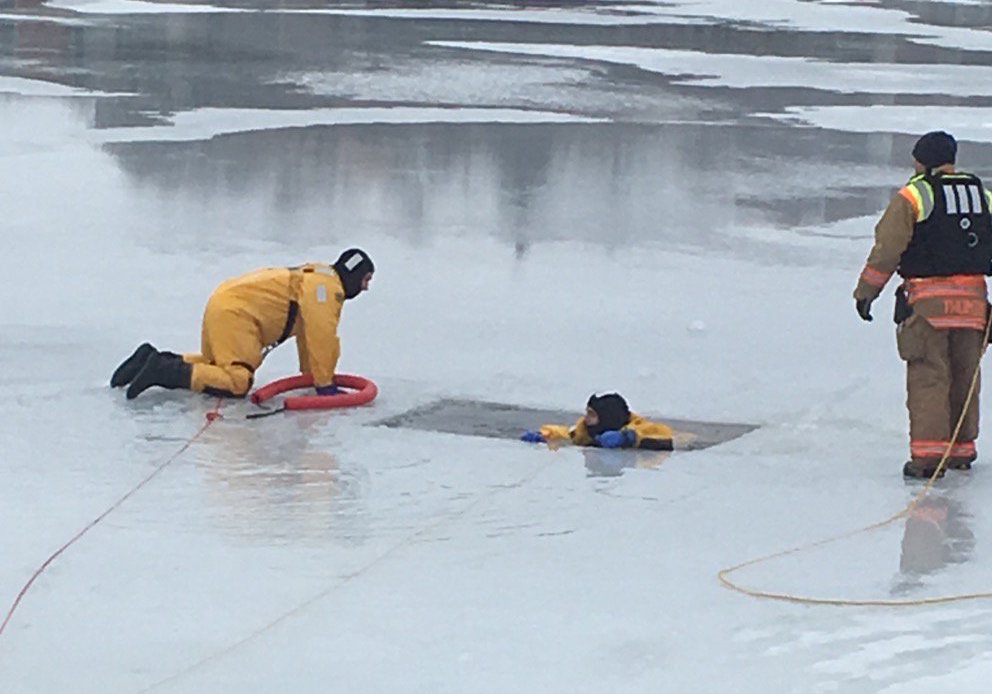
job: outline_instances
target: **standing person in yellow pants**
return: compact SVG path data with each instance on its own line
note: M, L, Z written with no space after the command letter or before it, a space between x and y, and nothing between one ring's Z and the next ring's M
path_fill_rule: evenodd
M181 354L158 350L148 343L143 343L115 370L110 383L113 388L127 386L126 397L133 399L150 387L157 386L169 389L183 388L216 396L243 397L251 388L255 372L269 351L291 337L296 338L301 373L312 375L318 395L338 393L332 379L341 352L337 329L343 304L368 289L374 273L374 263L364 251L354 248L343 252L333 265L314 263L295 267L262 269L226 281L217 288L208 300L203 317L200 354Z
M935 473L949 448L946 468L967 471L977 456L975 443L979 427L978 388L967 402L972 378L984 349L983 337L988 317L986 277L992 269L992 195L976 176L955 170L957 142L946 132L930 132L920 138L913 149L915 176L895 195L875 228L875 241L854 291L855 307L862 320L871 321L870 307L894 272L905 278L896 295L897 350L907 365L907 404L910 422L910 459L902 468L905 478L929 478ZM952 436L959 419L963 424L952 446Z

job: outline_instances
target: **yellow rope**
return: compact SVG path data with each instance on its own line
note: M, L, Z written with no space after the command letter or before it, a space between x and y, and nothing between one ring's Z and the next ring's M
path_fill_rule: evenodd
M987 347L992 326L992 312L986 323L979 359L975 366L968 393L958 420L946 449L937 467L925 486L905 508L890 517L867 526L811 543L794 547L746 561L722 570L718 574L719 580L728 588L748 596L811 605L856 606L913 606L943 604L968 600L992 598L992 591L958 594L916 599L864 599L816 598L749 588L733 582L728 577L741 569L770 561L777 558L805 551L887 526L909 515L930 491L945 467L951 451L957 440L967 411L975 394L979 378L981 361Z

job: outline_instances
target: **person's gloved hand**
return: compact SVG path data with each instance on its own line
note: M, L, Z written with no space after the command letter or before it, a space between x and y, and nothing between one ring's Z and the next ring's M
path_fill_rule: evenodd
M335 395L345 392L336 386L337 385L332 384L326 386L316 387L316 391L318 395L324 396Z
M545 443L546 441L545 437L538 431L531 430L527 431L520 437L521 441L532 443Z
M861 319L869 322L873 320L873 317L870 312L872 300L868 299L857 299L855 303L857 312Z
M625 428L618 431L612 430L603 432L595 437L597 444L603 448L625 448L633 446L636 442L636 434L630 429Z

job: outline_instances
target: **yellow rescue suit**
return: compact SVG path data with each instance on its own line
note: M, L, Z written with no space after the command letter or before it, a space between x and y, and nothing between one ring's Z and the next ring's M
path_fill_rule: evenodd
M632 412L627 424L623 428L631 431L637 436L633 447L660 450L671 450L674 433L670 427L662 423L648 420ZM580 418L573 426L547 424L541 427L539 432L548 442L569 440L573 444L583 446L595 446L596 442L589 433L584 418Z
M296 337L301 373L312 375L316 387L331 385L340 353L337 329L345 294L340 278L331 265L314 263L292 268L267 268L225 281L216 289L207 302L202 324L201 354L185 354L182 359L193 365L191 387L193 391L239 396L245 395L252 386L254 374L268 352L290 337Z

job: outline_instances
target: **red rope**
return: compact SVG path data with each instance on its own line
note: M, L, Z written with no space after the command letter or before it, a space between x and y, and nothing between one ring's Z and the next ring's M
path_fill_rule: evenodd
M159 465L155 469L97 517L90 522L48 557L35 571L19 592L0 626L0 636L2 636L6 628L24 597L33 584L56 559L94 527L147 484L183 453L209 428L212 423L221 417L219 410L223 400L218 398L216 406L206 414L206 421L194 435L184 443L182 447L169 458Z

